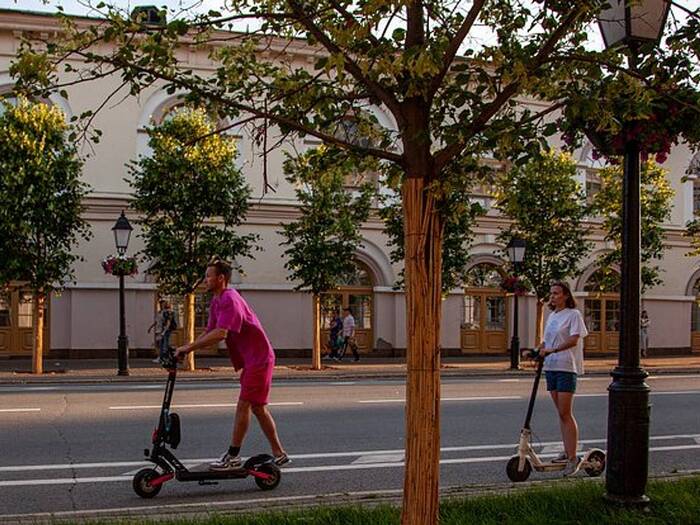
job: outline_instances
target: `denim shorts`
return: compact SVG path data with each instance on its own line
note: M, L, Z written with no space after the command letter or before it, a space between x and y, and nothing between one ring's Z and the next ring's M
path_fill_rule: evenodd
M545 371L547 387L547 391L568 392L574 393L576 391L577 377L576 373L560 371Z

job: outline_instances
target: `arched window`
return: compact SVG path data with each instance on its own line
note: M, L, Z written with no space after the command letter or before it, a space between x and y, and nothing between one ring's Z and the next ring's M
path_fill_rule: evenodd
M620 293L620 277L619 273L613 270L606 271L602 269L599 269L589 276L584 285L584 291L594 293L599 293L603 292L616 293Z
M342 279L340 286L347 287L372 287L373 285L372 274L368 267L363 263L359 261L355 261L355 267L353 272Z
M474 288L499 288L502 280L502 274L498 266L492 263L479 263L470 269L465 279L464 284L465 287Z

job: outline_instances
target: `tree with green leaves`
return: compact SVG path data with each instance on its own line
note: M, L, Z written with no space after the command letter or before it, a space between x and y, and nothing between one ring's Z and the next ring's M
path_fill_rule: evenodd
M235 140L231 137L215 133L216 129L205 110L185 108L176 111L161 124L148 130L150 153L130 165L130 183L135 193L131 206L141 214L142 236L145 242L143 257L151 263L148 272L157 277L159 293L185 296L185 342L194 341L195 292L202 282L207 264L213 256L225 259L236 267L240 258L249 257L257 234L242 234L238 231L246 216L251 191L235 163L236 151ZM191 352L188 356L188 369L195 370L194 357Z
M539 150L545 134L556 133L566 122L550 125L547 118L573 101L576 113L591 114L595 124L610 115L576 97L581 87L614 73L630 76L638 94L654 93L656 100L674 96L674 84L691 91L699 60L693 49L670 45L646 54L658 81L648 83L622 61L618 50L599 52L590 47L590 28L604 3L600 0L555 1L475 0L467 3L454 0L353 2L345 0L227 0L219 10L196 13L179 7L148 19L126 13L102 1L92 13L105 18L90 24L62 16L61 38L34 36L41 46L24 45L11 71L20 77L20 88L45 91L118 73L133 94L155 86L187 93L188 100L207 105L227 116L263 129L274 124L285 138L311 137L365 157L370 156L400 171L404 232L407 342L406 459L402 524L432 525L438 521L440 439L440 333L442 298L442 251L446 219L443 199L455 191L467 191L451 184L455 174L466 173L482 157L517 160ZM338 122L350 116L361 130L380 128L378 140L359 142L333 133ZM686 36L698 41L687 29L699 14L687 8L691 16L671 19L666 31L673 43ZM209 52L215 69L199 70L182 59L181 45ZM630 97L639 104L616 116L623 121L630 115L645 117L650 97ZM374 106L388 115L380 121L370 110ZM529 96L539 100L537 105L522 103Z
M485 209L479 202L475 201L469 191L452 192L444 200L442 204L446 209L440 211L446 216L444 231L442 262L442 293L446 294L463 282L466 277L471 245L473 240L473 228L478 218L485 213ZM385 232L388 237L391 248L390 258L392 263L404 263L404 234L402 205L399 191L394 190L381 196L382 204L379 213L385 224ZM404 270L401 269L395 288L402 288L404 284Z
M354 254L362 241L360 229L369 216L370 208L376 189L372 183L366 182L352 192L345 186L347 179L355 173L376 170L376 161L371 158L363 160L353 158L338 148L320 146L305 152L302 156L288 158L284 166L288 182L294 186L301 213L299 218L283 226L281 233L286 240L281 244L287 247L284 253L288 260L284 266L290 271L288 278L297 283L295 290L309 291L312 295L313 309L313 330L312 369L321 369L321 357L320 324L321 320L320 301L322 293L332 291L340 285L343 279L355 270Z
M87 222L82 218L83 206L82 201L88 192L88 186L81 181L82 161L79 157L75 143L71 139L72 128L66 121L64 113L56 107L18 97L16 105L4 101L0 103L0 239L0 284L5 286L14 281L24 282L32 290L33 334L32 371L37 374L43 373L45 308L53 292L59 290L73 278L73 263L81 259L75 252L75 245L82 240L88 240L91 235Z
M578 272L581 259L590 251L592 244L586 240L587 229L583 223L590 211L580 185L576 180L576 164L568 154L552 152L541 152L524 165L514 167L506 172L498 179L496 206L504 216L512 221L498 236L499 242L506 246L515 236L526 241L525 257L519 268L519 276L525 277L537 299L536 341L538 345L543 335L544 303L548 297L551 282L565 280Z
M641 289L643 293L648 289L663 282L659 266L653 262L663 258L664 246L664 225L671 217L674 193L668 180L668 172L650 159L642 163L640 172L641 186L640 200L641 258ZM615 290L619 283L619 274L617 270L621 262L622 208L622 166L612 165L600 170L601 190L595 196L593 202L593 211L603 219L603 229L605 233L605 240L613 243L614 248L600 256L597 261L603 278L599 281L602 291Z

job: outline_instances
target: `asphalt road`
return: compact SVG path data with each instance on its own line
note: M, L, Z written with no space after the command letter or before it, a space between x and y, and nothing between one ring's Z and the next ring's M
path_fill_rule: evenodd
M270 404L292 463L284 469L282 484L273 492L260 492L251 479L225 481L215 487L170 481L154 500L141 500L131 489L132 474L143 466L143 449L149 446L151 432L157 420L164 384L12 386L0 387L0 521L16 519L25 514L51 512L70 513L101 509L107 514L116 509L158 506L162 509L206 503L212 508L235 500L263 506L266 501L298 501L310 496L332 493L387 493L401 489L403 472L404 420L403 383L398 381L361 381L353 382L325 382L275 383ZM512 454L523 419L531 384L528 378L443 380L441 486L506 482L505 463ZM650 470L654 473L700 470L700 375L667 375L649 378L653 391ZM183 420L183 441L175 453L190 466L200 464L219 456L227 448L238 385L231 383L182 383L175 388L174 407ZM605 447L608 377L590 377L581 380L575 408L584 446ZM558 425L553 408L542 385L533 424L536 441L541 444L543 454L556 454L560 449ZM241 454L252 455L269 450L255 422ZM554 474L533 474L533 478L558 477Z

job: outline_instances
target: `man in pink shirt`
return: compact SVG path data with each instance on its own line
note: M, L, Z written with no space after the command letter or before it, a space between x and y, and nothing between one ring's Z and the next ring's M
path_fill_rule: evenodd
M212 293L207 331L193 342L177 348L175 357L181 359L191 351L214 346L224 339L235 371L242 370L240 377L241 389L237 405L231 444L228 451L217 461L210 464L210 470L230 470L240 468L242 463L239 455L241 446L250 424L251 412L256 416L263 432L270 443L275 461L280 466L290 461L279 440L275 423L267 406L270 390L275 357L272 347L256 315L236 290L228 288L231 272L230 266L224 261L216 261L209 264L206 271L205 282L208 291Z

